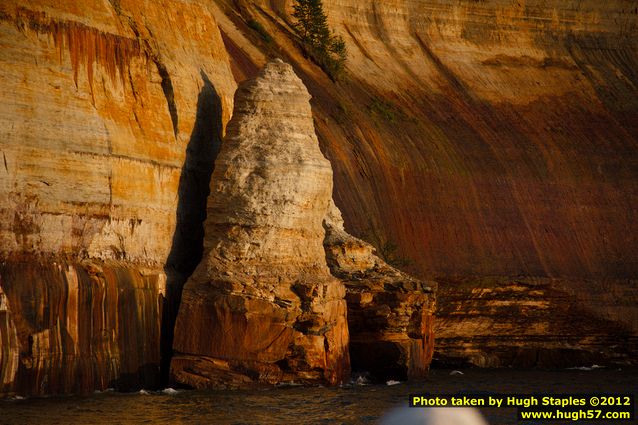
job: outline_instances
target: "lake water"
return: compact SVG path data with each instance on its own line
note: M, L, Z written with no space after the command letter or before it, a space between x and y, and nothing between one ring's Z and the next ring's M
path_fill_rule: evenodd
M548 371L496 370L469 369L452 375L450 370L433 370L427 380L417 383L390 385L353 385L336 388L312 387L284 387L270 390L225 392L180 391L176 393L172 391L125 394L108 392L86 397L69 397L0 401L0 424L7 424L194 424L341 424L374 423L385 413L397 406L407 405L409 394L427 391L431 393L482 392L509 393L638 393L638 369L622 369L614 368L588 371L572 370ZM491 425L516 425L515 409L487 409L483 411Z

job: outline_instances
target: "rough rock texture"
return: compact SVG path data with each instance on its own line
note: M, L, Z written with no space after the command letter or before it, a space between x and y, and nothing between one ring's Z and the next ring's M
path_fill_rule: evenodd
M213 172L205 231L205 252L203 260L185 286L177 320L171 374L177 382L198 388L241 387L290 381L337 384L349 376L348 334L344 285L331 275L325 261L323 219L327 213L332 196L332 168L322 154L315 134L307 90L290 65L277 61L268 64L256 79L245 82L235 96L235 110Z
M435 323L436 345L435 364L451 366L460 364L488 367L553 368L557 366L586 366L614 363L624 364L635 363L635 354L638 350L638 338L633 330L637 327L635 281L568 281L544 278L514 278L466 277L439 281L446 289L438 294L439 306ZM589 305L594 298L596 302L593 307Z
M0 265L0 393L43 395L55 393L92 393L95 389L116 388L127 390L140 387L151 388L159 385L160 337L160 318L166 282L166 276L115 262L103 264L87 261L81 263L59 262L38 263L31 261L13 262Z
M215 20L203 2L168 0L146 4L125 0L114 2L91 0L81 4L33 0L16 2L9 0L0 4L0 30L2 35L0 125L3 130L0 166L0 256L21 255L61 254L99 259L125 260L137 263L163 266L169 254L174 233L179 185L187 148L197 149L197 144L214 142L213 130L204 140L195 140L198 120L222 121L231 115L234 86ZM197 117L206 100L199 95L217 96L219 111L209 111L209 116ZM180 10L175 15L166 10Z
M396 257L413 259L416 276L444 281L439 287L440 320L434 333L451 338L436 356L457 355L455 348L461 342L477 353L485 340L495 335L502 366L508 366L515 353L529 345L556 353L557 345L586 355L598 353L594 346L607 345L623 352L625 335L638 336L636 307L622 310L633 319L621 321L609 314L609 297L621 305L638 301L638 231L635 206L638 200L638 11L633 1L495 0L421 0L381 1L324 0L329 21L349 46L348 76L336 85L300 54L289 27L291 1L223 2L228 19L218 19L237 79L252 75L255 64L263 64L263 53L284 52L312 94L317 133L324 153L334 166L336 203L342 211L348 232L373 243L382 252L385 244L397 245ZM553 302L550 292L541 304L530 305L514 291L498 291L523 278L548 280L576 308L552 318L541 305ZM478 288L485 276L510 310L496 314L487 297L477 298L469 281L474 279ZM517 316L533 315L549 331L530 334L517 324ZM494 326L483 331L484 339L475 339L473 320L478 315L490 316ZM259 21L274 40L269 44L244 23L250 18ZM468 302L475 314L465 314L446 308L446 299ZM575 356L550 356L555 366L572 366ZM590 333L595 322L597 331L586 341L571 336ZM636 351L625 351L625 357L637 359ZM487 348L480 356L493 357Z
M333 202L328 215L324 222L326 233L324 243L327 261L333 275L345 283L348 309L348 325L350 337L350 354L353 372L368 372L375 379L381 381L425 378L428 372L434 350L434 336L433 331L436 283L419 281L392 267L373 254L374 248L369 244L346 233L344 229L341 214Z
M2 295L0 321L0 393L17 391L21 395L87 391L115 386L122 388L142 387L158 380L162 288L167 284L171 307L180 276L191 272L201 247L202 224L216 144L232 111L232 96L236 87L210 3L202 0L108 1L3 0L0 4L0 281ZM142 379L132 379L141 370L148 371Z

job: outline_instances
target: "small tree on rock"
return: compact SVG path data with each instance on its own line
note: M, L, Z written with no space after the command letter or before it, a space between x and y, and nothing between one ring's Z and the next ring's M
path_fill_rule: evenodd
M293 6L294 11L292 16L296 19L295 28L300 36L306 51L333 79L338 79L344 68L347 57L346 44L342 37L333 34L328 25L327 21L327 17L323 9L322 0L296 0Z

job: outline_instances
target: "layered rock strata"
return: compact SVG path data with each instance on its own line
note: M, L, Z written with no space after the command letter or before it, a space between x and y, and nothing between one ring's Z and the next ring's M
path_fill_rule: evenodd
M370 373L373 379L381 381L414 379L423 378L427 375L434 351L434 336L433 332L436 282L421 282L390 266L373 253L374 249L371 245L346 233L340 211L333 204L324 224L327 233L324 243L327 261L333 275L339 278L346 285L350 342L350 353L353 372Z
M564 365L592 353L608 359L637 359L630 343L638 336L636 277L638 273L635 205L638 200L638 73L638 9L628 0L565 2L560 0L494 1L455 0L383 1L325 0L324 5L333 28L345 38L349 51L347 80L335 85L300 53L288 24L291 0L244 2L192 0L54 2L49 0L4 1L0 5L0 129L0 256L6 264L73 261L122 261L134 270L148 268L183 279L199 261L201 226L212 161L216 133L230 115L235 82L254 75L270 54L286 55L311 91L318 139L335 169L335 198L353 235L383 229L378 245L393 241L401 256L412 258L422 277L443 277L439 315L440 357L487 365L521 364L516 355L520 349L525 364ZM250 18L261 24L272 40L247 25ZM3 334L1 353L14 342L10 332ZM536 325L528 332L519 317L529 317ZM4 309L0 317L13 330L13 320ZM179 295L179 285L168 285L169 292ZM5 306L17 303L5 297Z
M435 364L450 367L465 365L484 367L550 368L616 364L624 365L636 362L635 354L638 350L638 315L636 311L638 300L635 289L637 282L612 280L589 281L537 278L466 277L442 279L437 296L439 304L435 326L436 341Z
M3 42L0 79L0 126L3 130L0 157L0 257L60 255L103 260L120 260L162 268L171 250L180 198L180 180L188 150L202 155L202 144L213 145L220 134L222 123L230 116L235 85L215 20L205 2L169 0L145 4L132 0L113 1L90 0L79 5L73 2L23 1L8 0L0 4L0 32ZM168 10L179 10L180 14L164 14Z
M116 262L98 263L89 261L79 262L44 262L25 261L0 264L0 393L40 395L67 393L91 393L96 389L117 388L121 390L159 386L160 342L160 319L166 282L165 275Z
M244 387L290 382L339 384L349 376L348 332L344 285L331 275L325 259L322 222L328 211L332 194L332 168L320 151L313 124L309 93L290 65L276 61L267 64L258 77L241 85L235 96L235 110L213 172L205 231L205 252L203 260L185 285L175 330L174 355L171 365L171 375L177 382L199 388Z

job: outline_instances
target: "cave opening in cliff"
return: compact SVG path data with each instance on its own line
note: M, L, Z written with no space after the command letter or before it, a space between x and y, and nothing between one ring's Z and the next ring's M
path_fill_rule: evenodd
M222 107L220 98L215 88L204 71L200 71L203 84L198 96L196 117L192 133L186 151L186 155L181 174L178 191L178 204L176 214L176 227L169 256L166 263L167 286L162 318L161 353L161 373L163 384L167 384L171 358L175 323L180 303L183 286L198 265L203 255L204 223L206 216L207 199L210 192L210 181L216 158L220 148L222 139Z
M350 348L350 355L353 374L356 376L360 375L369 378L375 383L384 383L391 380L404 381L408 380L408 371L405 358L406 353L402 352L399 345L389 341L377 341L373 343L369 343L356 341L351 341Z

